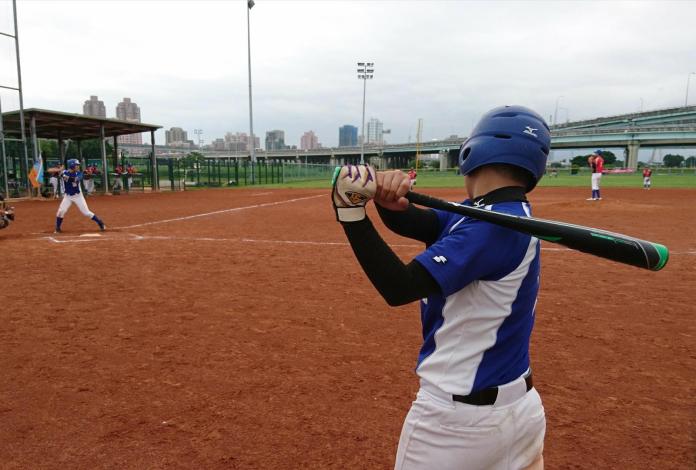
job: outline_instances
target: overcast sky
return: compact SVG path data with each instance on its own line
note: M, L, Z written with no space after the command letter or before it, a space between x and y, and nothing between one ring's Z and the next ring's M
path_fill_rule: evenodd
M340 125L361 125L363 83L356 74L356 61L366 60L375 62L375 78L367 83L366 118L377 117L390 130L389 143L414 141L419 117L424 120L423 140L444 138L454 133L465 137L482 113L501 104L525 104L551 120L558 105L558 122L684 105L688 74L696 71L695 1L507 1L405 1L257 0L251 12L251 40L254 130L263 143L266 130L284 129L287 144L298 145L302 133L313 129L324 146L337 146ZM193 129L203 129L205 143L232 131L249 132L246 0L193 1L17 0L24 106L81 113L83 102L95 94L105 103L108 117L115 117L115 105L127 96L140 106L143 123L183 127L194 140ZM14 42L0 35L0 85L16 85ZM11 0L0 0L0 32L13 33ZM1 90L4 111L18 108L16 94ZM692 75L689 103L696 104L696 75ZM165 134L160 130L155 138L163 144Z

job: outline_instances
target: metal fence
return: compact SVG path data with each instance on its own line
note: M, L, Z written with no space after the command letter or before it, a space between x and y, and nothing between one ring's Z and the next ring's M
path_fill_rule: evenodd
M286 184L307 181L330 181L335 167L327 164L302 163L270 159L259 160L254 164L248 160L231 158L202 158L198 159L176 158L157 158L157 174L160 190L177 191L199 187L236 187L256 185L269 185ZM133 165L135 173L130 176L117 176L111 166L108 172L109 190L138 191L150 190L153 186L153 177L150 157L128 157L121 163ZM10 197L22 197L28 195L25 178L21 177L24 168L19 156L7 158L7 170L0 163L0 181L6 170L8 177L8 193ZM578 175L585 175L589 173L589 167L575 168L547 168L547 176ZM676 168L654 167L654 175L687 175L696 176L696 168ZM96 165L101 173L93 178L96 193L104 192L104 178L101 159L89 158L83 164ZM56 158L49 158L44 163L44 179L42 191L45 195L51 191L47 169L60 164ZM444 177L457 172L455 168L444 171L424 169L430 175ZM117 179L121 180L120 188L114 186ZM109 159L109 166L113 165L113 159ZM0 193L4 193L4 188L0 188ZM640 170L632 174L640 174Z
M197 187L224 187L279 184L317 180L322 180L330 181L334 167L330 165L297 163L280 161L259 161L254 164L248 160L241 160L233 158L218 158L189 161L183 159L157 159L158 167L159 185L161 190L178 190ZM128 160L144 173L145 186L152 185L149 173L149 161L137 162L133 159Z

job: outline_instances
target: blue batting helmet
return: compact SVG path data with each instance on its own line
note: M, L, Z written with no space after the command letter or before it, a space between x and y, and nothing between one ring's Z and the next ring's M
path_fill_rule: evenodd
M470 137L462 144L459 155L459 164L462 175L466 175L484 165L499 163L513 165L527 170L533 177L533 182L526 188L528 192L534 188L545 172L547 157L550 150L550 131L548 125L540 115L528 108L521 106L502 106L493 109L484 115L473 130Z
M78 159L69 159L67 163L68 168L72 169L79 165L80 165L80 163Z

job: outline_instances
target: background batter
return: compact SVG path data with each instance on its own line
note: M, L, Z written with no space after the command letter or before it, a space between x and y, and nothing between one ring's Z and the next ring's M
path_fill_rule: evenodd
M70 159L68 162L68 169L63 171L61 176L65 187L65 193L57 212L56 217L55 233L61 233L63 218L73 203L76 205L83 215L89 217L96 222L102 232L106 229L105 225L99 217L89 210L85 199L80 190L80 182L84 176L79 170L80 164L77 159Z

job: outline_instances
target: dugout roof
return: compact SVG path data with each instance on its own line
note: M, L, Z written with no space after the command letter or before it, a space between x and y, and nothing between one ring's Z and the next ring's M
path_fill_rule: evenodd
M81 140L98 138L101 136L100 129L103 124L106 137L113 137L122 135L154 131L163 126L114 119L102 118L34 108L24 109L25 132L29 135L32 116L35 120L37 138L71 140ZM19 110L2 114L4 132L7 137L15 137L20 138L21 131Z

